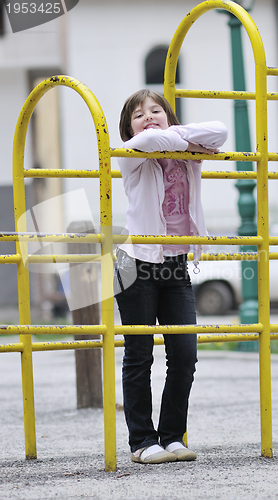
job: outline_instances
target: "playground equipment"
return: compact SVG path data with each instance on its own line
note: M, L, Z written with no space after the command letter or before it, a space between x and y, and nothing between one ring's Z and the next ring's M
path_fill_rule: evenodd
M169 48L165 69L165 96L174 109L176 97L256 100L256 122L257 152L232 152L215 154L212 160L241 161L253 161L257 163L257 171L226 172L212 171L203 173L203 178L218 179L222 178L235 179L246 178L257 179L257 210L258 232L256 236L224 237L206 237L130 236L132 243L153 243L231 245L257 245L259 304L259 323L246 325L184 326L115 326L113 305L113 244L124 241L125 237L112 234L111 179L120 176L120 171L111 171L110 164L111 157L192 158L192 154L185 152L157 153L144 153L121 149L110 149L107 124L99 103L88 87L68 76L55 76L39 84L28 97L19 116L15 131L13 157L14 203L15 213L15 233L1 233L1 241L16 241L16 255L1 255L0 262L17 264L18 282L19 325L0 327L0 334L20 334L20 342L0 346L0 352L21 352L26 459L36 458L36 443L32 356L32 351L90 348L101 348L103 352L103 369L105 449L105 470L116 470L116 418L114 349L123 343L114 339L116 334L198 333L198 342L259 341L261 420L261 452L264 457L272 457L271 384L270 340L278 338L278 325L270 323L269 292L269 245L278 245L278 237L269 238L268 225L268 179L278 179L278 173L268 172L268 161L278 161L278 153L268 153L267 140L267 99L278 100L278 93L267 94L266 75L278 75L278 68L267 68L263 44L259 33L252 19L244 9L234 2L218 0L208 0L197 6L183 19L174 36ZM254 54L256 75L256 92L177 90L175 86L175 75L178 56L186 33L197 19L208 11L216 8L230 11L241 21L250 39ZM94 121L99 149L99 170L92 170L24 169L24 152L27 129L34 108L44 94L51 89L63 85L75 90L86 103ZM30 309L28 263L41 262L84 262L96 258L101 259L102 301L102 321L100 325L88 326L31 326ZM100 179L100 218L101 232L97 234L28 234L24 216L26 211L24 181L28 177L87 177ZM29 241L48 242L96 242L101 244L101 256L89 255L28 255L28 245ZM102 341L45 342L32 342L31 334L102 334ZM242 252L237 254L218 254L219 259L249 260L250 254ZM211 160L211 155L195 154L193 158ZM278 259L278 253L271 253L271 258ZM156 338L154 343L159 344L163 341Z

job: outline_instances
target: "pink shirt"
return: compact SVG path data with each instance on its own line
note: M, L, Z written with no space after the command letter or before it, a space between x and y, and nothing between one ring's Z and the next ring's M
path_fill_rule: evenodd
M186 162L182 161L166 159L162 159L158 161L163 170L163 178L165 193L164 200L162 206L163 213L166 223L166 235L176 235L181 236L190 235L189 195L189 184L187 174ZM163 245L163 255L176 255L188 253L190 249L190 245Z

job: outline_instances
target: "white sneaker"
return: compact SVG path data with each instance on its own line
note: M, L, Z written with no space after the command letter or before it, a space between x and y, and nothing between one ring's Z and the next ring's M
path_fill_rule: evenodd
M173 453L167 451L159 445L157 444L149 447L143 448L137 450L131 454L131 460L135 462L143 463L156 464L168 462L172 462L177 460L177 456Z
M180 461L192 461L196 459L197 457L196 453L188 449L183 443L177 442L172 442L164 449L171 453L175 455L177 460Z

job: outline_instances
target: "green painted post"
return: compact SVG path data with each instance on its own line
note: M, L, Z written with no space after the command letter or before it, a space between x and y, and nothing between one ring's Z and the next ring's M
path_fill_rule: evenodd
M241 323L257 323L258 319L258 286L257 261L242 261L242 292L243 302L240 307L240 317ZM239 179L236 184L239 194L238 207L241 220L241 224L238 230L238 235L252 236L257 234L257 230L255 221L256 209L256 203L253 195L253 191L255 187L255 181L246 179L246 180ZM242 43L241 30L242 23L232 13L225 11L220 11L227 13L230 18L228 24L230 28L231 36L232 61L233 75L233 86L235 91L246 91ZM235 141L236 151L251 151L251 145L249 124L247 102L243 100L234 100ZM246 170L253 170L253 166L252 162L241 162L237 161L236 165L237 171ZM257 343L239 343L240 350L257 350ZM240 250L253 252L258 249L253 246L243 246Z

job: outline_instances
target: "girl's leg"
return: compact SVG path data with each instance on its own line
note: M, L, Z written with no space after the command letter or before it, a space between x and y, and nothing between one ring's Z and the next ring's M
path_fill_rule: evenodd
M129 432L129 443L132 452L144 447L150 446L158 443L158 437L157 432L154 428L152 420L152 399L150 378L151 374L151 368L153 361L153 335L125 335L125 348L123 362L123 375L122 373L124 405L125 416ZM153 283L146 279L140 280L140 272L138 269L138 275L136 281L128 288L116 296L117 301L123 325L155 325L158 300L158 294L156 288Z
M193 375L195 371L195 364L197 361L197 338L195 334L168 334L164 336L166 354L167 374L162 398L158 432L160 439L161 445L165 447L172 442L177 441L182 442L183 435L186 429L189 396L193 380ZM189 277L186 271L184 280L175 280L181 274L172 272L171 277L160 290L160 295L158 319L160 324L177 325L196 324L195 301ZM173 263L168 268L173 270ZM182 266L186 269L186 263Z

